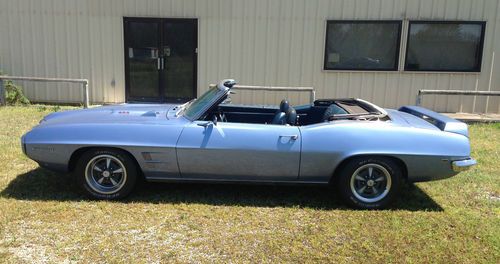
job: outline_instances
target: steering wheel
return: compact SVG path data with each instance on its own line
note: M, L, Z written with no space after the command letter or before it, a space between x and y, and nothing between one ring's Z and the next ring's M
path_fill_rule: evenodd
M215 113L214 113L217 119L222 122L227 122L227 119L224 113L220 107L219 107L217 112Z
M221 110L217 115L217 118L222 122L227 122L227 119L225 115Z

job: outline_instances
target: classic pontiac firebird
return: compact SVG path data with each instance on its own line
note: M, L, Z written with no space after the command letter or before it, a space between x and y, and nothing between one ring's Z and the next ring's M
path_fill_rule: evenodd
M420 107L406 105L398 110L383 109L361 99L339 99L317 100L312 104L293 107L284 99L278 107L226 104L235 80L224 80L197 99L181 105L123 104L49 114L21 139L24 153L43 167L54 170L73 173L79 186L91 197L99 199L122 199L131 192L138 178L143 176L147 181L235 182L258 183L329 184L336 188L339 195L348 205L360 208L381 208L387 206L396 195L403 181L417 182L446 178L477 164L470 156L470 146L466 124Z

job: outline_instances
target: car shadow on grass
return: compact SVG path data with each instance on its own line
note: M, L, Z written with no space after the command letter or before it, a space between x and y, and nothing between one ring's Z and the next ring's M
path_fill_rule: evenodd
M300 207L329 210L336 209L350 209L345 206L333 195L333 191L327 187L313 186L269 185L227 184L175 183L155 183L141 182L129 197L120 202L167 203L189 203L213 205L271 207ZM0 197L22 200L45 201L81 201L87 199L76 187L70 175L52 172L41 168L38 168L23 174L19 175L9 183L7 187L0 192ZM417 186L413 184L405 184L399 197L389 210L426 211L444 211L436 202Z

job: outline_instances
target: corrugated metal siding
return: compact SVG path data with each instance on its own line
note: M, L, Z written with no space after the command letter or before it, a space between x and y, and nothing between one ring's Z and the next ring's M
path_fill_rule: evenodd
M241 84L284 86L312 86L316 88L318 98L344 97L360 97L385 107L396 107L403 104L413 104L418 89L439 89L488 90L492 52L496 51L496 62L493 72L491 90L500 90L500 16L499 0L321 0L150 0L146 1L122 0L0 0L0 68L13 75L86 78L90 79L91 102L121 102L125 101L123 43L123 16L199 18L198 94L204 92L208 84L223 78L236 78ZM345 72L322 71L326 23L326 19L368 19L479 20L487 21L482 69L481 73ZM440 111L489 112L500 112L499 97L439 96L426 95L424 99L424 106ZM77 85L24 83L27 95L35 101L81 101L82 95ZM232 101L263 103L276 103L283 97L287 96L295 103L308 102L308 93L269 93L240 91Z

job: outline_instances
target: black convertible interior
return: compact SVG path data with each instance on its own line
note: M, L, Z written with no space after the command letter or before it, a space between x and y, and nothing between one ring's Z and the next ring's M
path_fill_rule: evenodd
M381 113L371 105L353 98L347 99L328 99L316 100L312 105L302 105L294 107L284 98L278 107L274 106L250 105L237 105L220 103L215 105L212 110L211 108L201 120L212 120L217 119L218 122L249 123L282 125L301 126L337 120L366 118L371 115L380 115Z

